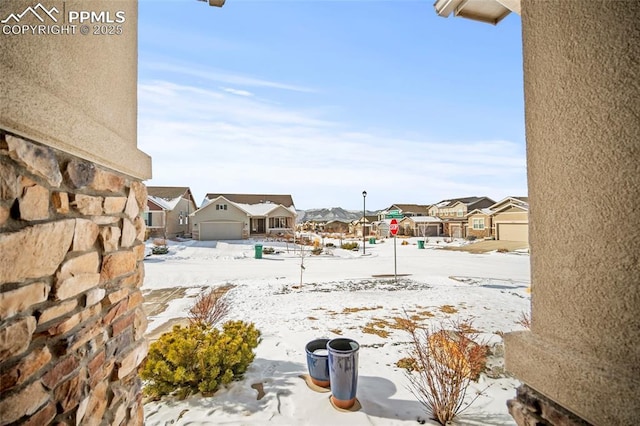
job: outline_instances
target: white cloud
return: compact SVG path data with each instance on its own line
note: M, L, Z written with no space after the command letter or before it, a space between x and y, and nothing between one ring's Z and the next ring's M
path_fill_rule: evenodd
M240 96L244 96L249 97L253 96L253 93L249 92L250 91L236 89L225 87L222 88L222 90L229 93Z
M154 176L149 185L178 185L191 187L199 203L206 192L275 193L291 193L298 208L329 207L361 208L363 188L368 191L367 206L373 209L384 208L393 203L432 203L444 198L475 195L487 195L498 200L506 195L526 195L525 157L521 145L507 141L434 141L375 133L367 129L353 129L344 123L328 119L315 111L279 105L250 96L239 96L225 88L217 90L205 89L163 81L149 81L139 83L139 147L152 156Z
M284 90L298 92L315 92L316 90L310 88L289 84L245 76L238 73L231 73L227 71L208 68L209 69L196 68L195 65L177 65L161 62L144 61L140 64L145 70L152 71L168 72L196 77L211 81L240 86L260 87Z

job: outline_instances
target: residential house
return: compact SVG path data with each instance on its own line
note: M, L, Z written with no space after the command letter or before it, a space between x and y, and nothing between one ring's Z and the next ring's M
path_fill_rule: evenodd
M468 197L443 200L428 207L429 216L439 217L443 223L443 234L455 238L462 238L466 237L467 223L466 215L470 212L476 209L488 208L496 202L488 197L474 197Z
M402 236L414 236L414 222L408 217L406 217L402 219L397 219L398 225L398 230L397 235Z
M335 219L326 222L323 227L323 231L327 233L338 234L345 234L349 233L350 223L344 220Z
M188 187L159 186L147 186L147 204L142 214L150 237L173 238L179 236L191 236L191 224L189 220L189 215L198 209L192 193Z
M496 203L489 208L492 210L492 224L493 234L496 240L500 240L529 242L529 229L528 224L529 210L528 197L508 197Z
M384 219L377 222L376 223L376 231L374 235L379 238L385 238L392 237L392 234L390 232L390 225L391 219Z
M475 209L466 214L467 223L466 234L467 237L473 237L481 239L484 238L489 238L493 236L492 227L492 217L493 211L489 208L483 208L479 209Z
M377 229L378 215L367 215L351 222L351 233L356 236L362 237L365 236L376 235ZM363 232L363 225L364 227L364 235Z
M437 236L442 235L442 220L436 217L430 216L410 216L398 221L399 225L399 235L428 237L431 236Z
M320 232L324 232L326 224L329 222L323 219L311 219L299 224L297 227L298 230L302 231L318 233ZM347 224L348 227L348 221Z
M216 194L210 193L205 196L202 206L192 214L193 230L193 239L206 240L235 240L272 235L282 236L294 233L296 211L291 195L243 194Z
M429 214L429 207L431 207L427 205L409 204L393 204L388 208L379 212L378 216L378 220L383 220L390 212L395 211L399 213L405 217L428 216Z

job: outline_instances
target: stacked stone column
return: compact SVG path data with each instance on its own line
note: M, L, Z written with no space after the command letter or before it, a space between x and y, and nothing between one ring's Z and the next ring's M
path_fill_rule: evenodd
M147 322L142 306L142 292L145 225L140 213L146 202L146 189L141 182L93 163L0 130L0 425L21 424L38 426L54 423L62 425L134 425L143 423L140 380L136 373L147 352L147 343L143 336Z

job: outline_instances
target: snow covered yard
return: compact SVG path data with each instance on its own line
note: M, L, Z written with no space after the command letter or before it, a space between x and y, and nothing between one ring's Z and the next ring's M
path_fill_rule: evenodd
M169 322L185 316L197 294L207 288L233 284L228 293L231 309L229 318L253 322L262 333L262 341L256 351L256 358L243 379L219 391L212 397L193 396L183 401L168 399L145 404L145 420L148 425L202 425L217 424L240 425L376 425L433 424L409 389L404 370L395 366L398 360L407 356L410 335L394 327L397 319L409 316L423 324L459 319L470 320L493 349L488 370L470 390L470 398L477 391L487 389L455 422L461 425L515 425L507 411L506 400L514 397L518 381L504 376L502 368L502 333L523 328L518 323L522 313L529 311L529 256L521 253L495 253L475 254L437 249L447 244L431 238L425 249L418 249L413 237L406 246L396 243L398 282L394 280L394 244L392 238L366 247L366 254L334 248L318 256L306 255L300 286L301 258L291 245L275 242L259 242L266 247L275 247L277 254L265 254L262 259L254 259L254 241L224 242L171 242L168 255L152 256L145 260L146 273L143 292L162 291L175 295L149 315L149 336ZM360 343L358 397L361 409L342 413L331 406L328 393L320 393L310 389L300 375L307 374L304 345L315 338L351 337Z

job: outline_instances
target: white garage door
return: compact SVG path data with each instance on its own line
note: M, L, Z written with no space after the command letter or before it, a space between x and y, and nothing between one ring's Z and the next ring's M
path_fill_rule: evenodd
M528 224L504 224L497 224L498 230L498 240L513 241L517 241L528 242Z
M242 222L203 222L199 224L200 232L200 240L237 240L242 239L242 229L243 225Z

